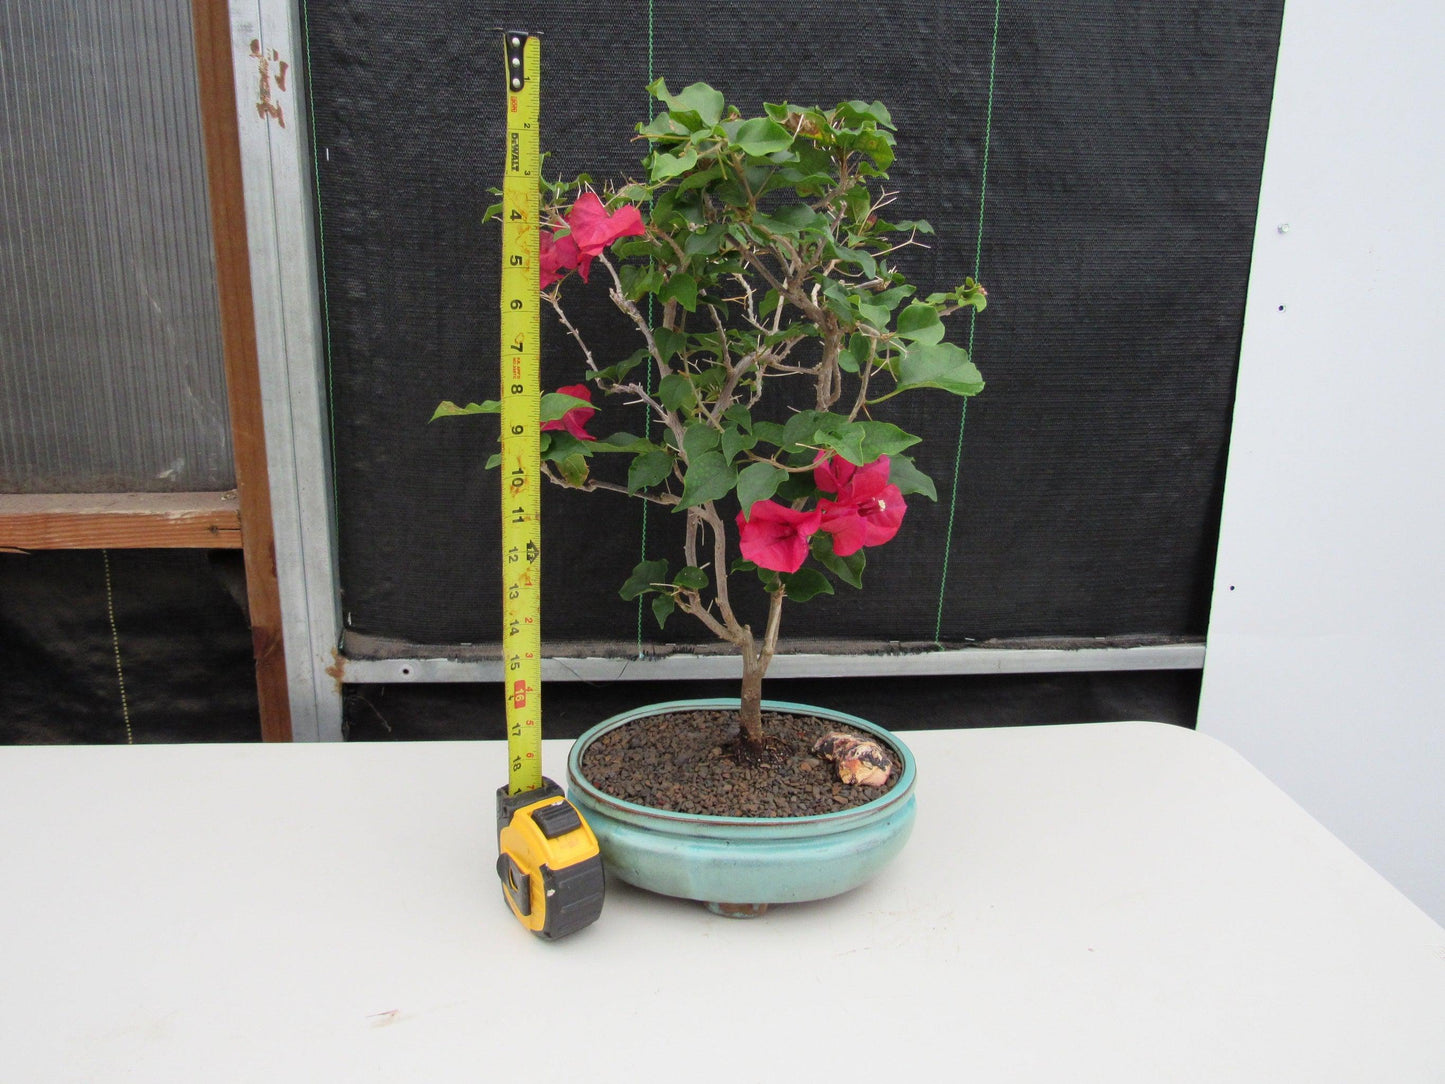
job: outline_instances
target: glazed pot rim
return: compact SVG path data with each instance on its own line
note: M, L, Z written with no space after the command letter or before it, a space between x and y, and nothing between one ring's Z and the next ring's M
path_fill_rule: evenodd
M740 698L719 697L684 699L648 704L610 717L590 728L574 741L568 756L569 788L581 788L588 801L623 819L650 822L669 821L695 828L714 827L735 829L746 826L775 830L793 825L801 830L825 828L848 829L859 823L889 816L912 798L916 780L915 759L910 749L894 733L877 724L837 709L786 701L763 700L761 710L815 716L843 723L880 736L899 754L900 775L892 789L884 796L848 809L801 816L753 817L694 814L666 810L621 799L598 788L582 773L581 760L588 747L602 735L641 718L679 711L739 708Z

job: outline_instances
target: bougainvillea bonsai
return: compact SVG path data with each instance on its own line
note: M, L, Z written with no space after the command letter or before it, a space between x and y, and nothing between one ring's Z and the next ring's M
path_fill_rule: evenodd
M944 340L946 318L964 309L983 310L986 292L969 277L953 289L921 296L896 267L894 254L932 231L925 221L887 221L894 194L881 187L894 157L893 123L883 104L851 101L826 109L767 104L761 116L745 117L716 90L699 82L674 95L660 79L648 89L664 108L638 131L648 144L645 181L595 188L588 177L543 185L542 294L582 354L585 381L543 396L543 455L546 477L566 487L627 493L686 517L680 558L642 560L620 588L624 600L648 595L659 625L680 609L742 653L741 741L762 744L761 683L779 642L783 604L833 592L833 581L860 588L868 550L892 540L905 519L909 495L937 498L933 484L904 453L920 440L884 417L883 404L905 392L975 396L984 384L964 349ZM628 357L599 356L567 311L567 292L598 288L597 277L642 342ZM645 406L643 432L599 437L585 428L594 411L591 389ZM743 580L757 581L768 599L761 632L740 619L734 601ZM435 416L496 412L497 403L446 404ZM621 461L608 473L603 458Z

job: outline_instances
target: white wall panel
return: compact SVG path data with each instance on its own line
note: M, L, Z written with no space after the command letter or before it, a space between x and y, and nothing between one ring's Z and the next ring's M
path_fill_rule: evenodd
M1423 0L1392 5L1294 0L1286 9L1250 285L1198 728L1233 745L1436 919L1445 922L1445 457L1441 413L1445 398L1445 64L1445 9Z

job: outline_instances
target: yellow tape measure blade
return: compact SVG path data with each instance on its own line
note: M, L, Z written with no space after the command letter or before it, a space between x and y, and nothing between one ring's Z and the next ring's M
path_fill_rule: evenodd
M514 795L541 787L541 743L540 324L539 231L540 200L539 77L540 46L537 36L510 30L504 40L507 86L506 147L503 187L501 354L503 644L510 789Z

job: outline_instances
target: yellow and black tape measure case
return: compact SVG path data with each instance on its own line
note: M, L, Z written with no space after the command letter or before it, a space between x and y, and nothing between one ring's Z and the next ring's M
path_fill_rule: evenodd
M557 939L589 925L600 915L605 891L604 872L595 836L559 786L545 777L539 789L512 795L504 785L497 791L497 816L500 854L496 865L508 906L524 926L545 939Z

